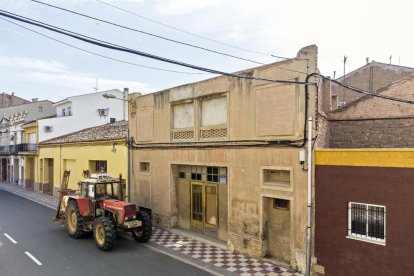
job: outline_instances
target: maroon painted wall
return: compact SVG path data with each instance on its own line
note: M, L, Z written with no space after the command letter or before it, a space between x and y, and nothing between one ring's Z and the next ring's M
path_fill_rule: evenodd
M317 165L315 179L315 253L319 264L325 267L325 275L338 276L344 275L349 276L372 276L414 275L414 169L369 167L327 166ZM348 225L348 212L347 208L350 201L355 202L382 205L386 206L386 246L346 238Z

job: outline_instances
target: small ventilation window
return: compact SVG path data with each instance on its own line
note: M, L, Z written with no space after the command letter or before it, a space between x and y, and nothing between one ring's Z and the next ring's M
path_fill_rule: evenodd
M140 162L140 172L146 173L150 173L150 163L148 162Z
M273 198L273 207L274 209L289 210L289 200L275 198L274 200Z
M290 170L280 170L267 169L263 170L263 180L264 184L273 185L290 185L290 177L291 175Z

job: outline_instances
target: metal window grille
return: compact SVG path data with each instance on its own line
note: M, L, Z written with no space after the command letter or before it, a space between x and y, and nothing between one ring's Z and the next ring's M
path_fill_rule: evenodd
M184 165L180 165L179 170L179 178L185 179L198 180L207 182L220 183L227 183L227 168L223 167L216 167L196 166Z
M348 214L349 218L348 229L348 235L360 238L372 240L381 242L385 242L385 227L386 211L385 206L358 203L350 202L348 205Z

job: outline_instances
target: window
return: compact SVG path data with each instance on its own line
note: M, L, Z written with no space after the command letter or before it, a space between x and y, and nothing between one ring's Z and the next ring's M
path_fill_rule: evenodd
M43 111L43 107L41 106L38 107L38 112L42 112Z
M264 184L277 185L290 185L290 170L280 170L267 169L263 170L263 180Z
M150 171L150 163L148 162L140 162L140 172L149 173Z
M62 111L62 116L66 116L66 108L63 108Z
M357 238L362 239L375 241L381 243L385 243L385 206L348 202L348 236Z
M96 163L95 170L96 172L105 173L107 172L107 161L101 161L97 160Z
M215 167L197 166L193 166L181 165L179 168L179 178L183 179L196 180L208 182L223 183L227 183L227 168L223 167Z
M276 198L274 199L273 200L273 207L274 209L289 210L289 200L282 199Z
M67 107L67 111L69 117L70 116L72 115L71 108L72 107Z
M194 103L192 102L190 103L178 104L172 106L172 114L173 118L172 123L171 140L193 140L195 136L194 135Z

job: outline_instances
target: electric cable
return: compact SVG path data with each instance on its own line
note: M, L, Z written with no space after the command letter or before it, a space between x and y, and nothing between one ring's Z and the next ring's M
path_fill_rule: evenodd
M264 63L245 58L229 54L214 50L199 46L184 42L169 38L158 35L137 29L122 25L112 22L91 16L84 14L71 10L50 4L46 3L36 0L31 1L53 8L57 9L74 14L80 16L90 19L108 24L114 26L139 33L150 36L160 39L179 44L210 52L221 55L233 58L258 64L264 65Z
M58 33L92 44L102 47L110 49L129 53L165 62L189 68L214 74L221 75L238 78L253 80L258 80L265 81L271 83L298 84L305 84L305 82L298 81L278 80L264 78L254 77L238 74L225 72L200 66L178 61L171 59L128 48L104 41L60 28L38 21L25 17L2 10L0 10L0 15L19 21L23 22L43 28Z
M229 47L247 52L268 56L274 57L282 59L291 59L285 57L274 55L269 53L265 53L260 51L251 50L223 42L200 35L187 31L183 29L172 26L141 15L137 13L127 10L112 4L110 4L100 0L95 0L100 3L133 15L140 18L163 26L192 36L197 37L202 39Z
M75 49L94 55L100 57L110 60L139 67L156 70L174 73L187 74L204 74L206 73L198 72L192 72L178 71L160 68L149 66L139 64L127 61L114 58L100 54L87 50L81 48L62 41L54 38L21 25L17 23L11 21L4 18L0 18L2 20L3 20L27 30L54 41Z
M317 76L334 83L338 85L353 91L359 93L371 96L389 100L403 103L414 104L414 100L408 100L400 98L393 97L391 96L381 95L380 93L376 92L371 92L367 91L351 86L342 83L338 81L322 75L318 73L313 73L309 75L316 76Z

